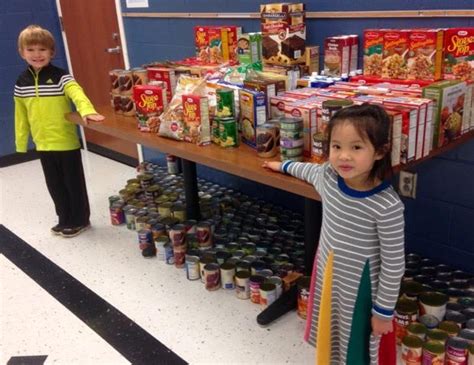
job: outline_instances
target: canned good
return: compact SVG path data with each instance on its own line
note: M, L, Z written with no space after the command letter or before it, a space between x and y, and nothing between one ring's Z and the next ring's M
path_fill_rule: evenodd
M237 272L236 272L235 276L236 288L236 294L239 299L249 299L250 295L250 291L249 280L250 276L251 276L249 271L242 270Z
M307 308L309 296L310 289L311 277L309 276L303 276L297 280L297 313L300 318L307 319Z
M298 157L302 156L303 152L303 147L289 148L280 147L281 159L283 160L287 160L291 158Z
M216 103L217 101L216 110L216 116L220 118L235 118L235 117L234 90L227 88L216 89Z
M166 158L168 171L169 174L174 175L179 173L179 162L177 157L173 155L169 154L166 154Z
M440 329L438 329L434 328L436 329L431 329L427 331L426 335L426 339L429 340L440 342L440 343L445 344L449 336L448 337L448 333Z
M170 265L174 265L174 255L173 248L171 244L171 242L164 244L165 254L165 259L166 263Z
M280 146L283 148L293 149L298 147L302 147L304 144L304 139L297 139L281 138L280 142Z
M413 322L407 326L407 334L409 335L416 336L423 340L424 340L426 336L427 328L423 323L415 322Z
M124 214L125 214L125 220L127 228L127 229L131 230L135 230L136 229L135 224L135 214L137 213L137 209L132 207L132 208L127 209Z
M108 199L109 203L109 207L110 207L116 202L122 199L120 195L111 195L113 196L109 196Z
M173 204L171 208L171 215L175 218L176 218L181 222L185 221L186 219L186 207L182 204Z
M447 340L446 347L446 352L445 365L467 365L468 357L468 349L469 343L462 338L458 337L452 337Z
M216 263L209 263L204 266L204 276L205 288L210 291L213 291L219 289L220 285L220 269L218 264Z
M224 263L220 265L220 272L222 287L225 289L234 289L235 287L234 281L235 271L235 265L228 263Z
M417 336L407 335L402 339L401 346L401 351L402 363L405 365L420 365L422 358L422 352L423 340Z
M111 225L120 225L124 223L125 222L125 218L123 210L123 204L119 202L116 202L111 205L110 210Z
M249 279L250 295L250 301L256 304L260 304L260 287L266 279L262 276L258 275L251 275Z
M396 337L398 346L401 344L402 340L407 334L407 327L412 323L416 322L418 313L418 305L416 301L400 298L396 305L394 314L395 330Z
M270 158L276 155L277 153L276 138L277 140L277 127L269 123L265 123L257 127L256 131L256 135L257 155L264 158Z
M435 328L439 325L439 321L437 317L433 315L429 314L425 314L419 317L419 322L425 325L427 329L431 329Z
M474 344L470 344L468 347L469 356L468 365L474 365Z
M303 120L300 118L280 118L280 132L283 133L283 131L302 131L303 129Z
M169 235L171 242L173 246L179 246L184 245L185 241L185 229L184 225L180 224L175 224L169 231Z
M446 313L446 320L455 322L459 327L460 328L462 328L463 327L465 322L466 322L466 316L460 312L454 311L449 311L447 312Z
M283 288L283 282L281 278L277 276L271 276L267 278L266 278L265 282L274 284L276 288L276 297L277 299L281 296Z
M440 322L438 328L446 332L450 337L457 336L460 330L460 329L457 323L452 321L445 321L447 320Z
M420 307L420 315L426 314L430 314L435 316L439 322L443 320L446 313L446 305L448 301L448 297L444 294L439 292L424 292L419 295Z
M220 119L215 117L216 118L213 118L211 125L211 141L214 143L218 145L220 145Z
M196 229L196 235L199 245L200 249L207 249L211 247L212 247L211 232L211 225L205 222L201 222L197 224Z
M155 246L157 250L157 257L159 261L166 261L166 258L165 245L170 245L170 241L168 237L163 235L158 237L155 240Z
M270 305L276 300L276 287L274 284L270 283L265 283L265 282L261 284L260 289L260 304L263 309L267 308Z
M444 364L445 354L445 345L435 341L428 341L423 345L422 360L422 365L433 365Z
M174 259L174 263L176 268L183 268L185 265L186 245L176 245L172 244L173 253Z
M460 337L464 339L470 343L474 343L474 331L473 329L465 328L460 330L459 337Z
M199 258L200 257L196 256L186 255L185 257L186 275L188 280L196 280L200 279Z
M158 212L161 217L170 217L171 215L171 211L172 203L170 202L166 202L161 204L158 206Z
M232 118L221 118L219 121L219 128L220 146L225 148L230 147L238 147L239 143L238 129L236 120Z
M166 235L166 229L164 225L160 223L153 224L151 228L154 240L157 240L158 238L158 237Z
M215 257L214 257L211 255L206 255L202 257L201 257L199 261L199 264L201 279L202 282L205 283L205 275L204 268L207 264L216 262Z

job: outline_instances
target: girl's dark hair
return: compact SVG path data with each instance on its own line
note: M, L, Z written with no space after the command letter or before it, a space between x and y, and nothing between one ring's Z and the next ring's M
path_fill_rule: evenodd
M385 155L382 159L375 161L374 165L370 173L369 178L373 179L377 178L381 180L388 178L392 176L390 145L391 123L390 118L384 109L380 106L363 103L365 104L347 107L336 112L329 122L326 133L328 142L325 146L325 153L328 158L333 128L336 126L348 122L352 124L363 139L368 139L373 146L376 153L381 153Z

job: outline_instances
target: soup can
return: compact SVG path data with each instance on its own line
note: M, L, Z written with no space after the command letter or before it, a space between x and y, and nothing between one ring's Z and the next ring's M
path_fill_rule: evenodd
M265 283L265 282L261 284L260 289L260 304L263 310L264 309L265 309L270 305L276 300L276 287L274 284L270 283Z
M448 321L446 320L441 322L440 321L438 328L444 331L451 337L457 336L459 333L460 329L457 323L452 321Z
M205 271L204 269L207 264L211 263L215 263L216 261L214 257L210 255L206 255L202 257L201 257L199 261L199 265L201 280L204 284L205 282Z
M165 253L165 259L166 263L170 265L174 265L174 255L173 248L170 241L164 245Z
M435 341L445 344L449 336L448 337L448 333L440 329L436 328L435 329L431 329L427 331L426 335L426 339L431 341Z
M138 241L140 250L143 250L150 245L153 245L153 238L152 233L150 229L143 229L137 232L138 236Z
M448 301L447 295L437 292L424 292L419 295L420 307L420 315L426 314L430 314L435 316L439 322L443 320L446 313L446 305Z
M417 322L413 322L407 326L407 334L410 335L418 337L423 340L425 339L427 330L426 326L424 324Z
M173 248L174 262L176 268L183 268L185 265L186 245L173 245L172 248Z
M310 290L311 276L303 276L297 280L297 313L300 318L306 319L307 315L307 308Z
M200 279L199 258L198 256L185 255L185 259L186 275L188 280L192 280L192 281Z
M159 261L166 261L165 245L170 243L170 241L168 237L166 236L160 236L155 239L155 246L157 250L157 257Z
M197 224L196 229L196 235L199 245L200 249L207 249L211 247L212 247L211 234L211 225L205 222L201 222Z
M423 340L417 336L410 335L406 335L402 340L401 345L401 356L403 365L420 365L422 360L422 352Z
M236 294L239 299L249 299L250 297L250 291L249 280L250 276L251 276L249 271L242 270L237 272L236 272L235 276Z
M221 88L216 90L216 116L220 118L236 118L235 111L234 90L229 88Z
M173 246L180 246L184 244L185 242L185 226L182 224L176 224L170 229L169 233L169 237Z
M412 323L416 322L418 313L418 305L416 301L415 301L402 298L398 300L395 309L394 316L395 332L398 346L400 345L403 339L407 334L407 327Z
M231 289L235 289L234 277L235 275L235 265L234 265L230 263L223 263L220 265L220 269L221 283L223 288L231 290Z
M447 340L446 346L446 350L445 365L467 365L468 361L468 349L469 343L462 338L458 337L452 337Z
M271 276L267 278L266 278L265 282L274 284L276 288L276 296L277 300L281 295L283 290L283 282L281 278L277 276Z
M260 304L260 287L264 281L266 279L262 276L258 275L251 275L249 279L250 295L250 301L256 304Z
M257 154L259 157L268 158L274 157L277 153L277 147L276 143L277 135L277 126L267 123L265 123L257 127L256 132L256 136Z
M436 341L428 341L423 344L422 359L422 365L433 365L444 364L445 356L445 345Z
M209 263L204 266L204 276L205 288L209 291L214 291L219 289L220 285L220 269L218 264L216 263Z

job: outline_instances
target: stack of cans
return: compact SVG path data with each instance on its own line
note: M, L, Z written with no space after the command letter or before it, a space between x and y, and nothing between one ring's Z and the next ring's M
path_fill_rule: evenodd
M304 142L303 135L303 120L300 118L280 118L280 152L282 161L288 160L297 161L303 161L303 146Z

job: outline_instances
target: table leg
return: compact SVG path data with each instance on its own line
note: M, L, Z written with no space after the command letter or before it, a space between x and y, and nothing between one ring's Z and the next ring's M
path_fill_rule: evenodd
M198 193L197 179L196 166L195 162L189 161L181 158L183 174L186 204L187 219L191 219L200 220L200 213Z
M322 218L322 207L321 202L306 198L305 197L304 218L304 222L305 230L304 234L305 248L305 275L311 275L311 271L312 269L320 233ZM257 316L257 323L261 325L266 325L293 309L297 308L297 289L295 284L286 292Z

